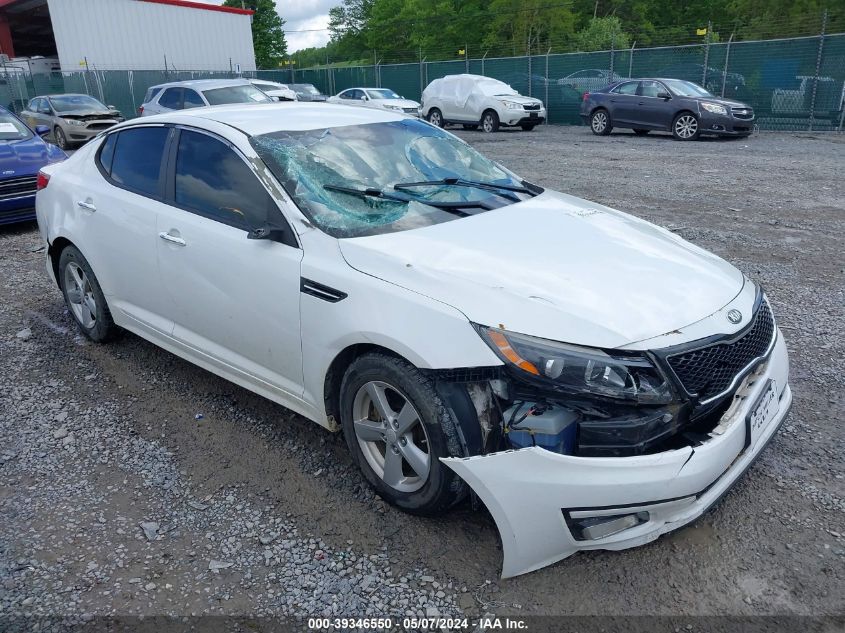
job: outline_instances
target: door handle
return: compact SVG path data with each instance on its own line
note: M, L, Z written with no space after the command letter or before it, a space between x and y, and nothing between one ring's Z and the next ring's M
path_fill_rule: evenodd
M92 212L96 212L96 207L93 203L85 201L77 201L77 206L81 208Z
M171 243L181 246L186 246L186 241L180 237L173 236L166 232L162 232L158 234L160 238Z

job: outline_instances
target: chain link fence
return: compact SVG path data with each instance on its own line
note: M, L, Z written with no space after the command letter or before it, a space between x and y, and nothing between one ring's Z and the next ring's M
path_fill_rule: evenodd
M584 92L600 89L612 81L630 77L667 77L685 79L701 84L716 95L739 100L754 106L760 130L842 130L845 113L845 32L787 39L708 43L681 46L627 49L580 53L552 54L502 58L486 58L361 66L259 71L242 75L285 83L310 83L329 95L356 86L389 87L406 98L419 100L426 85L437 77L466 72L485 75L504 81L523 94L540 98L547 104L550 124L580 124L579 109ZM33 96L69 92L89 94L121 110L126 117L135 116L148 87L161 83L194 79L235 77L233 72L92 70L38 75L0 67L0 103L19 112Z

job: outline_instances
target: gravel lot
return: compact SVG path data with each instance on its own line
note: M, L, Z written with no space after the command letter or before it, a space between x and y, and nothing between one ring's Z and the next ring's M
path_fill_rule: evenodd
M486 512L466 505L444 519L422 519L405 515L375 498L351 464L342 438L185 362L130 334L111 346L92 345L77 334L57 289L48 281L35 225L0 229L0 261L4 274L0 315L0 618L25 614L81 618L116 614L361 615L403 614L563 614L670 615L845 615L845 424L845 256L845 135L769 134L738 140L681 143L659 136L640 138L622 133L599 139L583 128L548 127L531 132L459 133L482 151L535 182L622 209L662 225L729 260L766 287L790 348L795 404L780 434L725 500L695 524L633 551L579 554L549 568L508 581L498 580L501 554L494 523Z

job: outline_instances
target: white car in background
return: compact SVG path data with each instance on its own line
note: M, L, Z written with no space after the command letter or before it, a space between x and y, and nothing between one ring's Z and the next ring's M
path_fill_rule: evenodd
M393 111L415 116L420 116L420 104L415 101L403 98L392 90L384 88L351 88L340 92L334 96L329 98L327 102L346 104Z
M40 170L36 208L48 268L81 332L95 342L108 341L123 329L344 435L353 459L377 494L409 513L440 514L475 490L498 524L504 551L504 577L531 571L579 551L638 546L694 520L720 499L751 465L783 422L791 403L786 346L763 291L735 267L668 231L601 205L536 186L486 158L453 134L398 112L294 102L280 118L278 105L232 106L183 111L125 122L100 135L66 161Z
M278 101L298 101L298 94L287 85L278 83L261 80L257 80L249 79L250 83L272 98Z
M432 81L423 92L422 114L431 124L441 127L450 124L461 124L466 129L475 129L480 125L485 132L495 132L502 126L518 126L527 132L546 120L546 110L541 100L531 97L522 96L507 84L492 78L469 74L460 74L448 76Z
M564 77L557 80L558 85L564 87L569 87L581 94L592 91L599 90L611 84L623 80L622 76L609 70L603 69L584 69L572 73Z
M147 116L174 111L208 106L238 103L246 104L271 102L275 100L245 80L208 80L193 80L161 84L150 87L145 94L144 102L139 108L140 116Z

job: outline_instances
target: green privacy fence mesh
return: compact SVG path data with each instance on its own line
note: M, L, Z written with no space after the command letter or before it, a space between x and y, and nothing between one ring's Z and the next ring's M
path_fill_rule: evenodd
M759 129L790 130L842 130L845 99L845 33L796 38L719 43L502 58L481 58L352 67L294 68L248 73L244 75L284 83L311 83L328 95L355 86L387 86L406 98L419 100L426 85L437 77L466 72L481 74L507 82L520 93L540 98L546 103L551 124L580 124L579 109L584 92L600 89L612 81L630 77L671 77L691 80L704 86L714 94L747 102L755 108ZM234 77L230 71L204 72L92 70L44 75L31 75L0 67L0 103L18 111L34 96L67 92L87 93L121 110L127 116L135 116L148 87L160 83L193 79Z

